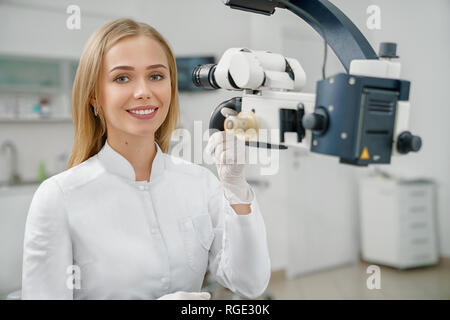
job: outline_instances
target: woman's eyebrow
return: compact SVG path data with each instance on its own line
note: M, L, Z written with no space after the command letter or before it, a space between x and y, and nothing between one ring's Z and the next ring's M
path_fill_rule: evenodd
M130 66L117 66L113 68L108 72L112 73L111 72L117 69L130 70L134 70L134 67ZM153 65L147 66L146 69L147 70L149 69L160 68L160 67L168 69L167 68L165 65L161 64L155 64Z

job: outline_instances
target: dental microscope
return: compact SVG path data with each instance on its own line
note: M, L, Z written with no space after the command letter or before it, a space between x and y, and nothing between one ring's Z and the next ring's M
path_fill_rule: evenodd
M223 89L243 92L239 96L223 102L213 110L208 128L229 132L244 140L246 145L260 148L285 149L290 146L304 148L313 152L338 157L341 163L364 167L370 164L389 164L392 157L419 151L422 144L421 138L411 133L408 129L410 106L409 100L410 82L400 78L401 65L398 60L395 43L381 43L378 56L355 25L336 7L327 0L281 0L277 1L263 0L223 0L224 4L232 8L260 14L272 15L278 7L288 9L312 26L323 38L325 45L325 54L322 79L316 83L316 94L302 92L307 76L297 59L266 51L256 51L246 48L233 48L226 50L217 64L198 65L193 71L192 78L195 85L207 89ZM332 49L347 72L325 77L326 45Z

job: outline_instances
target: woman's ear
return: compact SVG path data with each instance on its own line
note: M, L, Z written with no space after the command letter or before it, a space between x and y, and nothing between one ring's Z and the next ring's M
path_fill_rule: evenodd
M91 98L90 100L90 104L92 107L96 107L96 102L95 98Z

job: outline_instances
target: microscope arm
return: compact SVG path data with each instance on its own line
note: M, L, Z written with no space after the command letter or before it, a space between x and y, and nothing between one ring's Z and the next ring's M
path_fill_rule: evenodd
M299 7L319 22L323 27L328 45L330 46L348 73L350 69L350 64L352 60L372 59L378 59L377 55L367 40L359 30L345 14L327 0L291 0L290 2ZM224 0L225 4L232 8L269 15L275 13L275 7L286 8L285 6L277 1L259 0ZM287 8L289 10L304 20L322 36L320 28L310 20L304 17L290 8Z

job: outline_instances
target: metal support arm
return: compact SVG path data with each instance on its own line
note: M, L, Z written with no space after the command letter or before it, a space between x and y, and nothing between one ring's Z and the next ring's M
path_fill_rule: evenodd
M377 55L365 37L346 15L335 6L327 0L291 0L290 2L305 11L320 23L325 33L327 42L342 64L347 72L349 72L350 66L350 62L355 59L378 59ZM277 1L263 0L224 0L225 4L233 8L263 14L270 15L275 12L275 7L285 8L285 6ZM289 8L286 8L304 20L322 36L319 27L298 13Z

